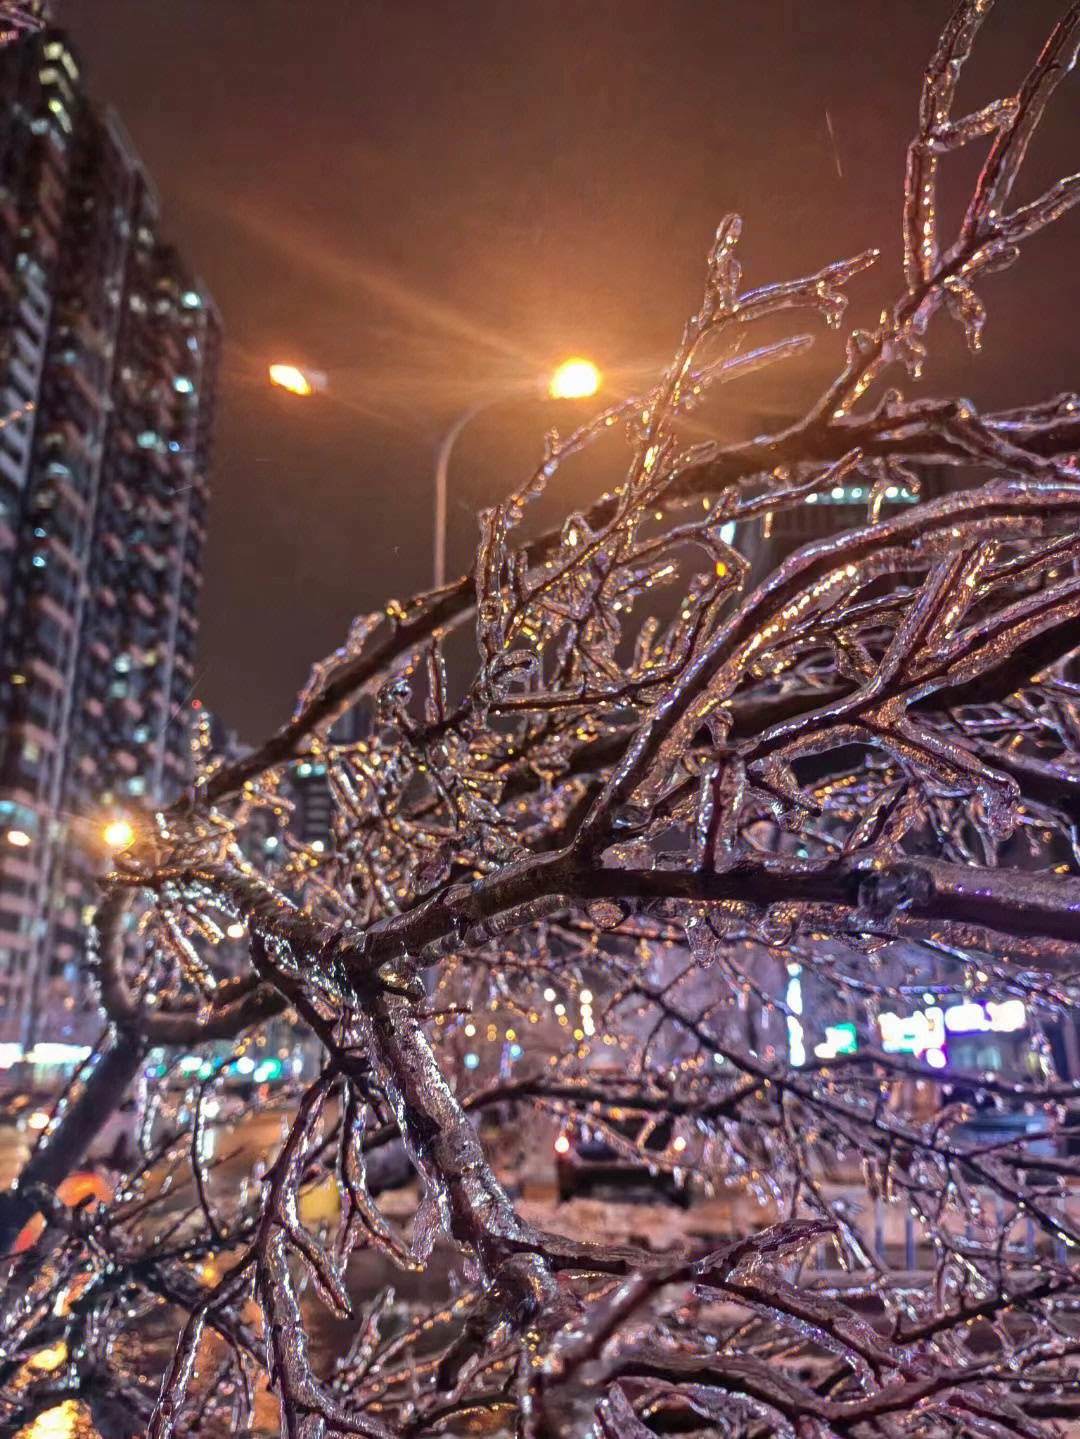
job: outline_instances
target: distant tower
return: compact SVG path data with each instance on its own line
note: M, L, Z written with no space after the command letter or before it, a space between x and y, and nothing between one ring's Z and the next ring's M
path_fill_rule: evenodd
M167 802L187 778L187 704L193 683L211 432L221 332L215 306L172 249L159 240L156 195L118 119L97 114L84 97L77 63L63 33L47 28L0 49L0 418L13 417L0 432L0 1038L35 1037L43 1011L54 1028L58 1004L78 1008L84 913L93 900L93 879L104 861L102 826L127 804Z

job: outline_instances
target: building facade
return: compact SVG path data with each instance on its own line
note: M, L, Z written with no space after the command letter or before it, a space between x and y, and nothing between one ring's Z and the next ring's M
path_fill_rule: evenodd
M158 232L158 199L117 117L99 114L85 97L76 58L61 32L48 28L0 50L0 549L0 1037L16 1041L36 1038L41 1014L79 1006L85 914L104 861L103 827L127 806L168 801L188 773L187 713L192 686L220 325L213 303Z

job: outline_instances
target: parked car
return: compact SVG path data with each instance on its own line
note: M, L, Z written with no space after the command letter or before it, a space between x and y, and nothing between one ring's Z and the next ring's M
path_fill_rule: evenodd
M690 1206L691 1192L688 1171L651 1165L643 1155L622 1151L601 1128L591 1129L580 1120L566 1125L555 1142L556 1178L560 1202L604 1188L620 1199L654 1198L659 1195L684 1208ZM661 1158L669 1148L679 1149L683 1141L674 1136L671 1117L665 1117L652 1126L639 1115L606 1122L607 1128Z

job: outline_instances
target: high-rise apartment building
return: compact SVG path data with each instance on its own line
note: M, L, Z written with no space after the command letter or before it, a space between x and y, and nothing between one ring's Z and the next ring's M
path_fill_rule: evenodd
M32 1037L41 1011L77 997L84 918L103 859L102 828L126 804L168 801L188 774L187 704L192 688L220 322L210 299L159 234L157 196L117 118L98 114L85 97L76 59L61 32L49 28L0 49L0 421L8 419L0 434L0 1038Z

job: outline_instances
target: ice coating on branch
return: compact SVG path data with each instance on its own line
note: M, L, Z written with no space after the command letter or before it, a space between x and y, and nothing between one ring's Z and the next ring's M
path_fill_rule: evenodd
M386 614L379 612L356 617L352 622L344 645L332 655L314 666L307 683L299 694L295 713L298 717L305 712L312 700L325 689L329 681L350 663L362 655L372 635L386 620Z
M844 336L836 376L801 419L738 425L743 378L806 350L807 334L742 345L759 319L834 328L870 250L794 281L744 288L738 217L724 218L706 262L701 302L657 382L538 447L538 464L485 513L469 578L358 619L342 649L315 669L289 725L242 761L213 756L209 724L196 733L197 782L181 804L141 821L136 844L118 856L96 920L92 965L112 1031L44 1128L19 1201L46 1216L45 1247L11 1263L0 1299L0 1426L21 1423L28 1396L73 1373L121 1408L126 1433L245 1432L268 1385L288 1438L469 1431L637 1436L708 1429L726 1437L923 1439L930 1432L1049 1439L1054 1421L1080 1418L1075 1392L1077 1074L1061 1019L1080 1004L1075 918L1080 911L1080 476L1080 412L1069 394L990 415L961 397L909 399L887 383L931 368L935 311L949 308L975 351L984 329L982 281L1080 198L1075 174L1010 212L1009 196L1035 121L1074 57L1080 14L1070 8L1019 90L955 118L957 79L989 5L956 9L929 67L906 167L903 290L875 324ZM137 1146L104 1159L117 1198L71 1211L57 1196L56 1138L92 1129L103 1096L138 1076ZM651 1206L537 1202L555 1159L582 1142L600 1145L654 1192ZM262 1075L296 1025L306 1035L301 1070L245 1104L260 1145L239 1183L225 1158L239 1077ZM957 236L942 234L937 175L960 146L986 149L986 160ZM325 785L326 836L290 835L292 768L303 760ZM163 1383L132 1361L131 1335L150 1323L180 1331ZM589 445L618 426L628 446L621 479L597 478ZM317 1352L328 1312L351 1330L333 1357ZM568 500L547 534L532 500ZM1023 1057L1011 1067L982 1068L991 1043ZM60 1369L31 1366L61 1343ZM332 721L359 706L344 741Z

